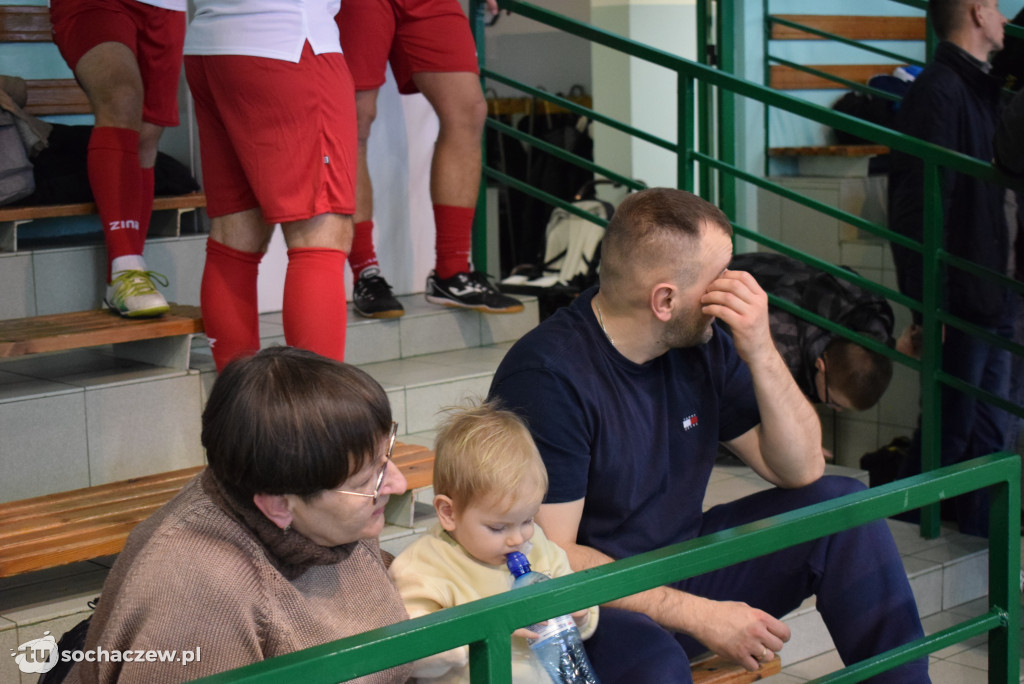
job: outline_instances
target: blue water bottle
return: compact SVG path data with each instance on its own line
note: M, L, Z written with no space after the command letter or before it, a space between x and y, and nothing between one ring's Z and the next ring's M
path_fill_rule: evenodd
M540 638L528 640L529 645L555 684L599 684L585 651L580 634L572 617L567 615L550 619L544 623L531 625L527 628L538 634ZM507 567L514 577L513 588L531 585L549 579L548 575L532 571L526 556L518 551L507 555Z

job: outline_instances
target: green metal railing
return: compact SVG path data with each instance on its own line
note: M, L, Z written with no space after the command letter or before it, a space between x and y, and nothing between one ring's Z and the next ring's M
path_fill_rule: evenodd
M479 683L508 684L511 680L510 633L518 627L718 569L983 487L991 487L989 554L989 609L982 614L814 681L818 682L856 682L975 636L988 634L990 684L1016 682L1019 677L1020 602L1017 588L1020 560L1019 512L1020 490L1020 460L1016 455L994 454L727 530L542 583L272 659L200 680L208 684L239 682L247 684L277 684L284 681L325 684L351 679L464 645L469 645L471 679Z

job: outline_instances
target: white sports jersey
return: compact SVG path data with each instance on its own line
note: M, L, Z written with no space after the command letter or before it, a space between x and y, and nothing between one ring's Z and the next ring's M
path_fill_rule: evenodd
M298 63L304 45L307 40L316 54L341 52L338 29L334 18L340 7L340 0L195 0L195 14L188 28L184 51L185 55L242 55L277 59Z
M158 7L164 9L183 12L187 10L187 0L135 0L141 3Z
M136 2L174 11L181 11L183 12L187 10L187 4L188 0L135 0ZM48 0L47 4L49 7L50 3Z

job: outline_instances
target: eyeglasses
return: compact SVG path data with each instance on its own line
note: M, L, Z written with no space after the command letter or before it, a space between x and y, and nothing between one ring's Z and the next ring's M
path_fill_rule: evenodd
M331 490L339 493L371 498L373 505L377 503L387 468L392 461L393 452L396 440L398 422L392 422L388 445L386 453L386 458L375 480L375 485L372 493L367 493L342 490Z

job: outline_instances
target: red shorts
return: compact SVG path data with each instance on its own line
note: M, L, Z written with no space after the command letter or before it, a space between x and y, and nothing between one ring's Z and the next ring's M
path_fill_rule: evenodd
M385 64L390 61L400 93L407 94L419 92L412 80L413 74L423 72L479 72L476 48L467 18L457 0L343 0L336 20L339 27L342 47L357 90L377 90L386 80Z
M326 213L353 214L355 207L355 180L357 153L356 120L353 85L343 56L338 53L314 54L307 42L299 63L249 56L185 56L186 75L195 103L208 214L213 218L259 207L267 224L300 220Z
M182 63L182 55L186 26L186 13L156 7L131 0L51 0L50 14L53 27L53 39L65 61L74 70L82 56L101 43L114 42L126 45L135 55L144 85L143 120L158 126L173 127L179 124L177 95Z

